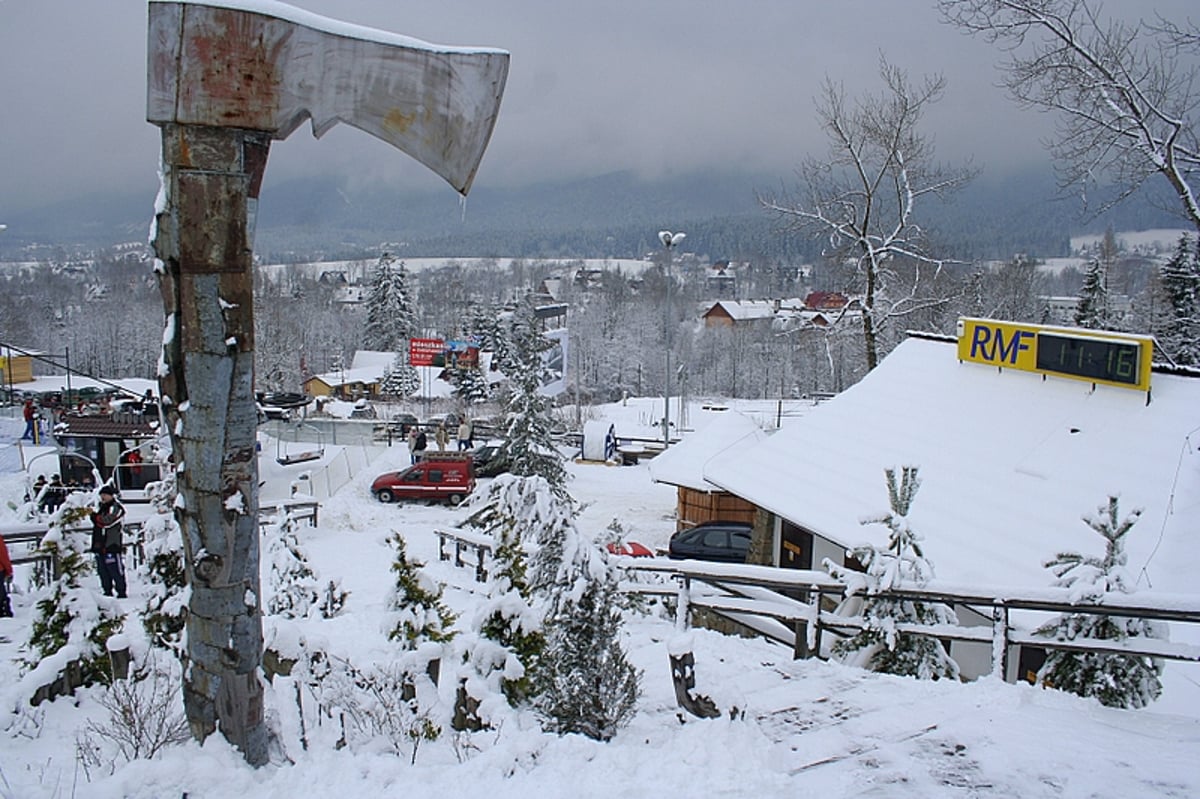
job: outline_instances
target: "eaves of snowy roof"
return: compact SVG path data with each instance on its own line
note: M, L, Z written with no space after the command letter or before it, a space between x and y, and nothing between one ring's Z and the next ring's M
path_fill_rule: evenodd
M1119 494L1122 517L1138 507L1145 511L1127 538L1128 570L1142 588L1195 593L1200 561L1200 377L1154 372L1151 402L1142 392L957 361L954 343L909 338L860 382L757 445L705 463L703 478L826 539L848 547L866 542L887 545L887 528L861 521L889 511L884 469L918 465L922 483L908 518L940 580L1031 588L1049 585L1053 577L1041 564L1063 550L1103 556L1105 541L1080 519Z
M366 366L365 367L353 368L322 373L315 376L331 387L335 387L357 383L362 384L378 383L382 378L383 371L382 367Z
M710 310L720 307L729 317L736 321L747 321L771 318L775 312L775 307L773 301L761 300L723 300L715 303Z
M703 471L706 464L714 459L723 458L763 440L768 436L752 419L734 410L719 411L701 411L694 415L696 430L684 436L680 442L654 457L649 463L648 469L652 479L657 482L710 493L723 490L704 478ZM705 416L711 417L701 423Z
M363 350L357 350L354 354L351 365L351 369L370 368L376 368L381 377L384 368L390 367L396 358L396 352Z

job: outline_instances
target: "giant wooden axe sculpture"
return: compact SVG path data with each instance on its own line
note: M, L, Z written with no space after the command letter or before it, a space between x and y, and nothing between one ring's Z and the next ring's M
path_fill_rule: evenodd
M269 0L215 0L211 2L153 2L149 3L147 120L162 128L162 184L152 237L167 318L159 380L176 459L179 494L176 515L182 528L190 593L187 618L188 661L184 684L185 710L193 735L202 740L218 728L254 765L267 762L269 745L259 673L263 641L259 581L258 493L250 209L258 197L271 139L284 139L309 117L318 137L340 120L377 136L420 161L466 195L493 130L508 70L508 54L501 50L450 48L330 20Z

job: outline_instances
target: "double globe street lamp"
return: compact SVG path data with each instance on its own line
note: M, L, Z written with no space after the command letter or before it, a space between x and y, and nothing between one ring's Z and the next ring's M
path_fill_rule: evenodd
M671 290L672 280L671 276L672 252L687 236L684 232L659 231L659 238L665 248L665 281L666 285L664 321L665 367L664 396L664 412L662 422L663 443L664 449L669 448L670 438L670 417L669 404L671 393L671 355L673 344L672 328L673 324L672 315Z

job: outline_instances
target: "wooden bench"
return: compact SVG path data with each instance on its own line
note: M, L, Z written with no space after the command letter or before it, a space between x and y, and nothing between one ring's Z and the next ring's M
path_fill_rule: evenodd
M261 528L271 521L270 517L278 516L289 513L294 520L308 520L308 526L313 527L318 526L319 501L313 500L283 500L275 503L261 504L259 510L259 524Z
M486 582L488 577L487 562L491 555L494 540L489 536L462 530L449 531L445 530L436 530L439 541L439 561L453 560L455 567L474 566L476 582ZM473 553L474 564L467 563L462 556L468 552ZM447 549L453 544L453 556Z
M637 465L640 457L645 456L646 452L644 446L634 444L618 446L616 449L621 465Z

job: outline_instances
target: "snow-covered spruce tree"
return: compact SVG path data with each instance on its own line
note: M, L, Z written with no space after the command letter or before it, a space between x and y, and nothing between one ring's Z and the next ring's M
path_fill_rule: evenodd
M476 365L458 365L448 371L448 380L454 387L453 396L468 405L484 402L491 398L491 391L486 377Z
M106 647L107 639L123 630L124 617L117 599L100 596L97 591L84 587L84 579L94 578L86 548L91 544L88 533L67 532L67 526L87 520L91 510L87 503L90 498L85 492L69 494L64 504L54 515L40 546L41 551L54 554L57 559L59 574L46 588L41 589L27 649L36 656L26 664L32 666L63 651L68 645L74 648L73 658L79 660L83 686L111 682L112 670Z
M405 352L415 327L413 304L407 281L407 275L403 262L397 263L393 257L386 253L380 257L374 273L366 302L366 321L363 333L363 340L367 347L378 351Z
M481 640L468 655L475 669L487 683L498 680L498 688L511 706L518 706L528 699L530 692L530 673L539 660L545 644L540 616L531 605L524 546L517 528L517 520L511 517L492 531L495 543L486 600L479 606L473 626Z
M388 638L401 643L406 650L415 650L425 642L447 644L456 633L451 629L456 617L442 601L442 588L436 585L422 571L422 564L408 557L404 538L396 532L387 540L397 551L391 568L397 579L387 601L390 616Z
M488 589L488 601L479 609L476 626L481 639L466 655L472 667L490 690L501 690L511 704L519 703L528 697L531 673L542 653L544 642L541 630L542 610L534 608L534 589L525 560L525 546L540 547L544 541L551 552L562 552L560 541L573 518L573 505L568 495L554 492L545 477L502 474L490 483L486 494L473 499L474 511L461 525L487 534L494 540L493 573ZM484 701L487 696L475 695L475 700ZM556 558L552 574L558 571Z
M879 672L927 679L958 678L958 666L938 640L930 636L897 631L896 624L957 624L957 618L952 609L942 604L878 597L876 593L906 586L924 586L933 576L933 565L924 556L919 543L920 537L911 527L908 516L920 482L917 467L902 467L899 483L894 469L885 470L891 511L880 516L864 519L863 524L882 523L890 529L888 546L884 549L871 545L858 546L851 553L866 569L865 575L825 560L825 567L836 577L853 587L857 583L866 588L862 612L866 627L854 636L838 641L832 651L848 662Z
M557 494L546 483L533 504L538 509L541 523L536 525L535 552L530 563L530 584L536 607L543 618L544 648L529 672L533 691L532 703L548 728L559 733L578 732L600 740L609 740L632 716L639 690L640 675L628 661L620 644L622 617L618 606L616 578L598 547L581 536L575 524L578 510L569 496Z
M1164 315L1164 325L1152 331L1163 348L1175 363L1182 365L1200 365L1200 243L1185 234L1180 237L1174 256L1160 269L1160 285L1169 307Z
M414 395L420 387L420 377L415 367L409 365L407 352L399 352L392 364L385 369L380 385L380 392L386 396L402 398Z
M186 651L184 636L186 624L187 599L186 590L187 585L182 534L174 515L174 504L177 494L174 472L169 472L163 480L147 488L156 513L143 524L143 544L145 557L146 599L142 613L143 627L152 646L164 648L182 661Z
M492 366L503 371L511 360L509 338L507 330L511 315L492 305L474 305L471 310L467 325L468 333L479 341L480 350L493 353Z
M503 404L506 416L505 441L501 455L506 459L511 473L520 476L539 476L545 479L555 493L565 495L566 474L561 455L554 446L551 435L550 400L540 393L545 370L541 354L550 346L539 329L532 305L526 302L514 313L508 335L510 348L508 360L500 365L508 380L508 393Z
M1161 660L1143 656L1051 650L1038 675L1038 680L1055 688L1086 697L1096 697L1103 705L1128 708L1144 707L1161 695L1162 687L1159 678L1164 667ZM1099 506L1095 515L1081 517L1089 526L1105 539L1106 549L1102 559L1071 552L1061 552L1045 564L1055 575L1057 586L1069 589L1072 602L1095 601L1108 592L1133 593L1134 585L1125 569L1124 539L1143 511L1136 509L1124 519L1119 518L1118 497L1110 496L1106 504ZM1083 639L1121 641L1134 637L1166 638L1166 627L1160 623L1139 619L1079 613L1063 615L1038 630L1038 634L1064 641Z
M1108 323L1108 295L1103 266L1099 257L1092 257L1086 268L1075 311L1074 324L1079 327L1093 329L1105 328Z
M290 514L286 514L280 522L267 525L265 532L266 541L266 560L268 565L266 607L266 613L292 619L307 617L311 611L320 601L320 584L316 574L309 565L307 554L300 544L296 532L297 524Z
M622 618L616 575L606 567L598 574L586 575L582 583L560 593L545 621L545 647L543 656L534 669L534 704L548 729L560 734L579 733L599 741L608 741L633 718L640 689L641 674L629 661L621 644ZM595 560L603 560L597 549L591 557Z

